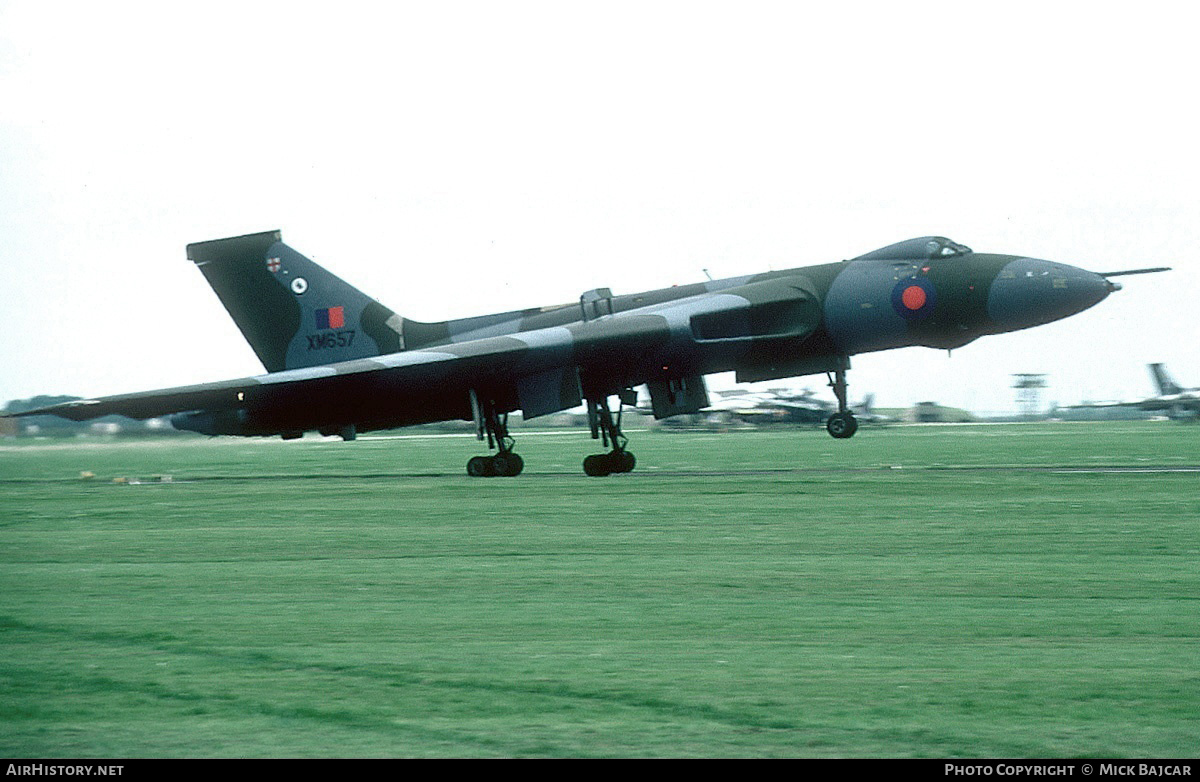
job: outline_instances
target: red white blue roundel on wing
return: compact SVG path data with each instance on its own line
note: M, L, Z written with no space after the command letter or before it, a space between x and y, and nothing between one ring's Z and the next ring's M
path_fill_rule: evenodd
M898 281L892 292L892 304L897 313L908 320L921 320L927 318L933 313L936 302L936 293L932 284L925 277L911 277Z

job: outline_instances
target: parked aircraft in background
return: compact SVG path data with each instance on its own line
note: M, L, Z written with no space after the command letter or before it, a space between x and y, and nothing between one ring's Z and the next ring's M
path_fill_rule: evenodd
M1157 269L1099 274L1067 265L1022 256L983 254L941 236L908 240L844 261L617 296L608 287L587 291L572 303L434 323L411 321L364 294L283 243L279 231L190 244L186 253L202 272L266 368L267 374L197 385L75 401L26 412L86 420L113 413L141 419L171 414L174 427L214 435L299 437L307 430L354 440L358 432L455 419L469 420L496 455L472 457L466 469L473 476L516 476L524 467L506 423L510 412L520 410L529 419L586 404L592 436L609 450L584 459L584 472L596 476L633 470L636 461L609 399L636 405L636 386L647 385L655 418L694 413L711 406L703 375L733 370L741 383L825 373L839 403L826 422L832 437L851 438L859 424L848 403L846 375L853 354L911 346L956 349L982 336L1024 329L1061 319L1091 307L1121 287L1107 278Z
M819 397L810 389L797 390L784 388L757 390L736 388L725 391L714 392L719 398L702 411L709 419L733 421L762 426L776 424L817 425L824 424L837 410L837 404ZM859 424L876 424L889 422L893 419L874 412L874 394L867 394L861 402L850 405L849 409Z
M897 420L891 416L875 412L874 401L874 393L866 395L858 405L852 406L852 410L856 417L860 422L874 425L881 425L889 423L893 423Z
M809 388L799 391L779 388L762 391L753 391L745 389L733 389L722 392L715 392L719 398L701 411L707 415L758 425L785 423L800 424L823 424L837 409L836 404L817 398Z
M1170 376L1162 363L1153 363L1148 365L1151 376L1160 394L1141 400L1104 403L1091 403L1072 406L1073 409L1132 408L1148 412L1159 413L1175 420L1193 421L1200 420L1200 388L1183 388Z

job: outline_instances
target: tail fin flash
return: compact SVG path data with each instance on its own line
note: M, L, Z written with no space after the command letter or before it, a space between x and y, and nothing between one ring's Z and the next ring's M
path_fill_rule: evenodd
M283 243L280 230L191 244L187 248L187 257L198 266L268 372L296 369L403 351L403 324L400 316Z
M1182 393L1183 389L1179 386L1167 372L1164 365L1160 363L1149 364L1150 370L1161 396L1167 396L1176 395Z

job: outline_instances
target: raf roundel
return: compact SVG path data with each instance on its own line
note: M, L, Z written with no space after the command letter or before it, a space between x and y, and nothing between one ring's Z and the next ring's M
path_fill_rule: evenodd
M914 285L905 288L901 296L901 301L905 308L912 311L916 311L922 308L927 300L926 292L920 286Z
M308 287L307 281L301 277L294 278L291 283L291 288L294 293L298 295L301 295L307 291Z
M911 277L898 281L892 292L892 302L894 310L902 317L909 320L922 320L928 317L933 313L936 299L935 290L926 277Z

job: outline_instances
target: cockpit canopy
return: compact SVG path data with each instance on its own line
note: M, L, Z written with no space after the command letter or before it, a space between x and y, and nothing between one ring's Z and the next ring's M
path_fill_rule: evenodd
M971 248L944 237L931 236L912 239L890 245L857 257L851 260L888 260L925 261L966 255L972 252Z

